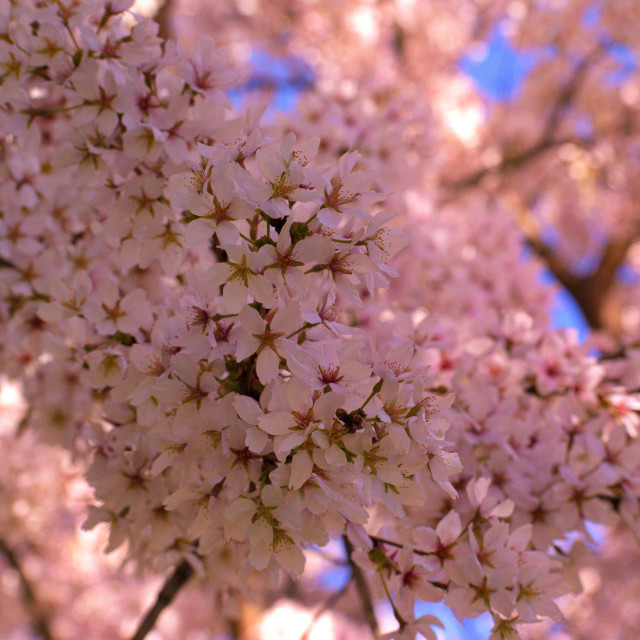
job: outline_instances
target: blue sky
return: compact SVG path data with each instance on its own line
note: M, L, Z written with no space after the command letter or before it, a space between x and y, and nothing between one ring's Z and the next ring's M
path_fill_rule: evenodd
M544 51L518 51L511 44L505 33L505 26L499 24L493 30L487 42L463 57L459 62L460 69L473 80L480 93L490 100L501 101L510 101L516 97L524 80L542 56L547 55Z

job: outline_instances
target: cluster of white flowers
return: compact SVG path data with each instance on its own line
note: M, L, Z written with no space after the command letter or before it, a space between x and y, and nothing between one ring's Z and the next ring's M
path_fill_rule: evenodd
M87 476L103 506L95 507L87 523L110 522L112 549L127 541L131 556L159 569L185 558L230 595L276 582L280 567L297 576L304 568L303 548L343 535L361 540L373 505L400 520L408 507L430 501L432 488L455 495L449 476L461 470L456 454L446 450L446 422L437 414L453 400L425 389L423 370L410 366L415 348L401 336L380 353L368 333L340 322L340 309L357 306L388 284L389 260L405 243L404 236L386 228L391 216L373 208L380 197L368 191L371 176L358 167L358 153L348 152L329 165L314 164L319 139L298 142L292 133L273 140L261 131L259 108L238 117L221 90L236 76L233 68L208 39L189 55L156 37L156 25L127 13L130 2L4 2L0 4L1 151L0 226L2 365L5 372L21 380L30 407L25 422L48 440L93 457Z
M495 216L487 202L477 201L466 211L451 207L434 208L429 199L410 192L404 194L405 219L397 218L397 227L410 233L410 245L394 264L403 275L385 296L369 302L357 316L384 340L403 330L415 346L414 364L427 367L426 386L442 395L455 394L455 403L445 415L451 425L446 435L464 466L453 485L460 495L455 499L432 490L432 500L411 510L401 523L392 522L382 514L371 519L355 558L366 571L377 571L381 595L386 589L395 604L395 615L407 637L416 631L411 620L415 599L444 601L460 619L490 611L494 618L493 639L516 637L516 626L548 616L557 620L561 616L553 600L561 594L579 590L578 563L586 561L584 540L589 541L587 521L606 525L623 524L638 530L640 458L637 351L629 348L620 357L598 361L590 352L590 345L579 345L574 332L548 329L551 290L541 285L535 264L523 265L520 233L507 215ZM383 167L388 152L366 132L385 130L386 108L348 121L317 104L297 122L298 130L324 132L322 145L328 158L339 152L342 140L361 139L365 167ZM425 617L421 632L429 638L432 619ZM399 181L388 171L386 186L392 188Z
M559 612L551 600L563 593L580 590L577 562L585 562L584 541L589 542L588 522L639 529L637 518L640 500L640 443L638 439L638 403L637 350L626 350L621 357L599 360L590 352L591 344L579 344L575 331L549 330L540 314L542 297L548 295L536 281L536 274L517 267L520 255L518 232L471 217L465 227L458 211L440 216L424 231L413 234L414 249L403 257L421 277L391 289L389 325L404 323L414 327L415 361L429 367L429 388L455 394L455 402L447 417L451 424L447 437L461 457L463 469L455 484L461 495L455 502L441 497L404 523L411 530L426 525L437 531L447 513L461 520L453 547L459 554L453 563L442 563L447 592L443 599L459 617L471 617L489 608L494 613L494 638L510 638L516 624L547 616L558 618ZM414 539L413 552L434 550ZM454 243L445 227L455 225L458 235ZM504 275L493 282L487 278L488 269ZM460 574L461 557L466 556L467 567ZM472 246L474 260L466 259ZM437 286L439 295L428 295Z
M238 72L208 38L189 54L157 37L157 25L128 13L129 0L0 2L0 305L2 372L21 381L30 408L22 425L92 461L87 476L100 502L86 523L109 522L111 550L127 542L130 557L159 570L186 560L228 599L276 585L282 568L294 577L304 572L304 549L344 536L351 559L391 603L400 628L393 638L435 637L433 616L414 617L415 600L444 601L461 618L492 612L495 640L516 637L515 625L559 615L553 599L571 588L571 551L559 542L584 529L585 518L607 524L622 516L631 525L638 512L639 485L637 352L601 365L567 335L539 329L540 300L548 296L518 267L519 239L488 216L447 229L449 214L405 222L413 243L398 266L407 276L380 299L395 272L388 262L408 241L370 186L400 181L400 167L379 179L370 169L412 158L409 182L419 173L413 140L395 143L394 112L358 115L356 124L318 102L297 123L265 129L258 106L238 115L223 92ZM343 148L343 139L362 141L366 157ZM486 275L497 270L506 275L498 282Z

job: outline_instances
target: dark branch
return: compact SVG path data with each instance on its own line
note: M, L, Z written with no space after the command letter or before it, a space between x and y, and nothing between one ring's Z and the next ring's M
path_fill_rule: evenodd
M629 248L639 238L640 230L631 233L624 239L612 240L603 248L597 268L590 275L578 276L570 271L554 250L542 240L537 221L527 207L514 196L510 199L516 211L519 223L528 245L544 261L551 272L578 304L591 328L608 331L614 337L621 331L619 310L610 295L618 270L624 262Z
M514 197L512 201L516 208L519 224L524 234L526 241L529 246L547 265L549 269L559 282L568 290L572 293L580 283L580 279L571 272L564 263L557 255L554 250L550 247L542 240L537 221L534 216L525 205Z
M0 258L0 268L8 268L16 270L18 270L18 269L15 264L1 257Z
M367 623L375 637L378 633L378 624L374 609L372 600L367 582L359 566L351 558L354 548L346 535L342 536L347 555L347 559L351 568L353 578L362 604L363 610Z
M605 49L604 44L600 42L596 47L577 64L571 77L562 87L553 104L545 125L544 131L541 140L551 140L556 132L564 114L577 95L586 76L593 63L599 58Z
M614 282L618 268L623 264L630 246L637 240L638 236L637 232L631 234L625 239L614 241L610 241L603 250L598 267L592 276L598 287L605 289L609 289Z
M182 561L166 581L158 595L155 603L145 616L131 640L143 640L147 634L154 626L157 619L164 609L170 604L177 593L187 582L193 574L193 569L187 561Z
M161 5L155 14L154 19L159 24L158 36L165 40L170 39L173 35L171 22L172 6L172 0L165 0Z
M370 535L369 537L375 542L381 543L402 549L405 545L401 543L389 540L378 536ZM438 555L434 552L425 551L418 549L412 549L412 553L422 556L431 556Z
M46 617L41 609L31 585L23 571L17 556L4 540L0 539L0 552L5 558L7 562L17 573L21 584L24 598L26 605L32 620L32 624L35 634L43 640L53 640L53 637L49 629L49 625Z

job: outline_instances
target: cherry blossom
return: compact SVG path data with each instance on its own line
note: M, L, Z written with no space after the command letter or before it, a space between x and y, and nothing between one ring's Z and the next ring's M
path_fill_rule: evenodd
M28 407L19 430L66 448L83 467L96 499L84 526L109 525L108 551L120 550L140 571L197 573L229 620L241 618L241 600L278 597L285 579L299 585L306 579L310 554L342 540L344 560L363 598L387 600L399 628L387 637L435 637L436 617L415 615L416 598L445 603L460 618L490 612L494 638L515 638L515 628L560 615L554 600L572 590L580 540L588 540L585 521L639 530L637 353L632 322L636 302L626 300L627 319L609 333L621 343L618 353L602 338L597 356L571 332L549 328L550 291L539 283L539 262L522 260L523 236L542 258L550 254L534 230L547 219L570 227L579 213L561 205L575 191L584 204L632 179L616 169L614 144L590 145L565 128L562 104L544 119L549 128L528 153L511 146L512 125L500 128L501 105L489 119L481 143L452 118L445 86L472 28L447 8L434 20L431 7L392 2L384 7L301 7L290 19L305 25L290 41L310 35L322 90L306 99L297 114L266 121L263 102L238 113L223 91L242 74L229 55L207 37L189 52L158 37L158 24L129 12L129 2L52 2L0 3L1 186L0 259L2 373L20 381ZM548 150L561 177L538 199L535 181L509 171ZM509 3L513 34L536 40L550 11ZM395 40L396 53L378 60L335 44L343 36ZM595 234L577 233L558 244L566 263L598 242ZM588 312L590 299L577 295L582 278L548 262ZM607 237L602 265L619 243L613 214L599 225ZM335 37L317 40L312 32L327 13L336 24ZM581 61L604 71L601 48L581 47ZM432 75L423 79L423 45L436 41ZM589 312L593 327L608 328L603 306ZM390 73L405 66L406 87L392 87ZM580 96L579 104L604 128L594 104ZM443 19L463 39L438 36ZM624 104L635 104L633 83L627 81ZM456 99L478 108L467 87ZM609 89L599 87L592 101L604 101ZM217 40L227 37L223 23L213 32ZM547 65L539 75L562 76ZM532 89L523 103L539 102ZM237 9L250 17L252 2Z

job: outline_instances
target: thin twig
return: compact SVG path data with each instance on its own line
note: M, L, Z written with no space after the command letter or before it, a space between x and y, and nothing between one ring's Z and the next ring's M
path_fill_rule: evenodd
M29 581L23 571L17 556L4 540L0 539L0 552L5 558L8 563L17 573L22 587L25 603L32 619L32 624L35 634L43 640L54 640L49 628L48 621L37 600L33 589Z
M640 537L638 533L633 526L622 514L623 513L618 512L621 520L628 533L630 534L639 550L640 548Z
M403 548L405 545L401 543L389 540L378 536L370 535L371 540L380 543L396 547L397 548ZM436 552L431 552L425 551L418 549L411 549L412 553L422 556L432 556L437 555Z
M604 52L606 48L604 42L599 42L594 49L577 64L572 75L562 88L558 94L546 121L542 139L550 140L556 132L566 111L573 101L579 92L588 72L592 66Z
M131 640L143 640L147 634L153 627L157 619L164 609L170 604L177 593L187 582L193 574L193 568L185 559L177 566L172 574L167 579L157 597L156 601L149 611L148 611Z
M335 604L346 591L350 584L353 574L352 574L342 587L342 588L331 595L327 600L314 614L303 634L300 636L299 640L308 640L310 634L313 628L321 616Z
M378 622L375 613L372 600L367 582L359 566L351 558L354 548L346 535L342 535L342 539L347 553L347 558L352 571L352 575L362 604L365 617L368 625L373 633L374 637L378 635Z

